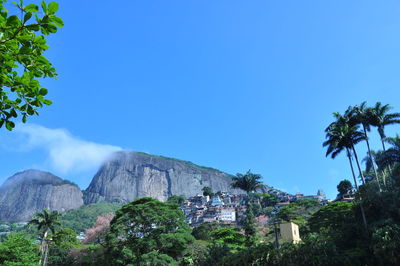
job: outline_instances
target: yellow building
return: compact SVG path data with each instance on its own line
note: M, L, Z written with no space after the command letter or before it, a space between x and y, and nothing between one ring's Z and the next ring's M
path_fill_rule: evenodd
M299 228L298 225L291 222L286 222L288 223L284 223L280 224L280 242L288 242L296 244L300 242L301 240L299 232Z

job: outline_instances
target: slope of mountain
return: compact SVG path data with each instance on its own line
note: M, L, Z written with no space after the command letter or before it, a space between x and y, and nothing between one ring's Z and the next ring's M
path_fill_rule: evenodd
M230 188L231 180L231 176L215 169L198 166L190 162L159 156L150 155L145 153L126 151L120 151L113 154L112 158L103 164L84 193L85 204L95 203L103 201L124 203L129 202L139 197L148 196L156 198L160 200L165 200L170 196L175 194L188 196L192 196L201 193L201 189L205 186L211 187L215 191L228 191L240 193L240 190L233 190Z
M0 220L5 221L26 221L30 220L33 214L41 211L45 208L61 211L78 208L83 204L83 196L81 190L74 184L68 181L62 179L50 173L37 170L28 170L18 173L8 178L0 188Z

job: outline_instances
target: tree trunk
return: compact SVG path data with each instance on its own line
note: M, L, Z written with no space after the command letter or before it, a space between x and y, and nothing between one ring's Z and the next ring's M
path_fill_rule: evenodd
M347 147L346 150L347 148L347 154L351 168L352 173L354 181L355 187L357 191L359 190L356 178L354 171L352 160L350 151Z
M382 191L380 185L379 181L379 177L375 166L375 162L373 157L372 156L370 147L367 133L366 129L363 123L363 128L366 140L368 150L368 154L371 161L375 176L375 180L378 186L380 192Z
M352 149L354 154L358 169L361 176L363 186L364 184L365 186L365 179L360 165L356 151L354 145L352 145Z
M39 263L40 265L44 265L45 261L46 243L47 245L46 241L48 233L48 230L46 230L43 235L41 242L40 249L40 259Z
M384 128L383 127L381 128L378 127L378 131L381 138L381 141L384 153L386 151L385 142L386 137L384 132ZM388 165L389 174L392 175L392 171L390 165ZM386 179L387 178L383 177L383 181L386 188Z
M347 154L351 168L354 181L357 192L359 192L359 189L357 184L356 177L355 175L353 166L352 161L350 150L347 148L346 147L347 153ZM366 230L367 230L367 222L364 210L362 203L363 202L360 202L361 216L362 214L363 223Z

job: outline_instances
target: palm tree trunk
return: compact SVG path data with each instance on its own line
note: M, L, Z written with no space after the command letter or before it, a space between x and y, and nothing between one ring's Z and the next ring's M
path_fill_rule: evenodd
M380 185L379 181L379 177L375 166L375 162L373 157L372 156L370 147L367 133L366 129L363 123L363 128L365 136L366 144L367 142L368 154L369 156L371 161L375 176L375 180L378 186L380 192L382 191Z
M352 145L352 149L354 154L358 169L361 176L363 185L365 185L365 179L360 165L356 151L354 145Z
M41 242L40 249L40 254L41 254L39 263L40 265L44 265L45 261L46 244L46 239L48 234L48 230L46 230L43 235Z
M359 191L359 187L358 187L356 178L353 166L350 150L347 148L346 147L347 153L347 154L351 168L354 182L357 192ZM363 202L360 202L361 216L362 214L363 223L366 230L367 230L367 222L364 209L362 203Z
M359 190L356 178L354 171L354 169L351 156L350 150L347 148L346 147L347 151L347 154L351 168L352 173L354 181L355 187L357 191Z
M384 153L386 151L385 144L385 136L384 129L382 128L378 128L378 131L380 135L381 139L381 141ZM390 165L388 165L389 174L392 175L392 171ZM383 177L383 181L386 188L386 179L387 178Z

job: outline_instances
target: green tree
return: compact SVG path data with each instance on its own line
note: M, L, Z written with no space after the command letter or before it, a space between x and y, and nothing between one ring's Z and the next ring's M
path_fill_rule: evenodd
M52 242L49 249L49 264L53 266L60 266L64 265L69 264L71 258L70 258L69 254L72 249L80 246L80 242L77 238L77 235L75 231L69 228L63 228L59 230L53 235L51 235Z
M358 125L352 125L348 122L348 118L339 114L340 113L334 113L336 121L330 124L326 131L326 140L322 145L327 148L326 156L331 155L332 160L345 149L351 166L356 188L358 188L352 164L351 157L351 150L355 158L360 175L362 179L362 183L365 184L365 181L361 167L359 162L357 153L355 149L355 145L366 138L362 132L358 131Z
M49 244L49 240L48 236L51 231L55 235L56 227L60 225L60 221L59 220L61 215L56 211L50 211L44 208L42 213L36 213L33 218L28 224L31 226L36 226L40 234L41 239L40 250L41 257L39 263L42 265L46 265L48 256Z
M3 242L0 242L0 265L9 266L37 266L38 264L39 256L37 252L37 248L31 239L26 238L23 234L19 233L10 233Z
M178 205L182 205L185 200L186 199L184 195L173 195L169 197L167 201L173 203L177 204Z
M246 216L244 219L243 223L243 227L246 237L246 245L249 246L250 246L255 242L256 238L257 229L256 226L257 220L256 222L255 216L251 207L249 205L248 208L246 210Z
M193 227L192 235L198 240L202 240L207 241L211 240L211 232L217 228L220 228L222 225L218 223L201 223L200 225L194 228Z
M338 191L340 196L347 194L350 192L351 192L352 186L351 182L348 180L347 179L340 181L341 182L337 185L337 189Z
M210 196L210 197L214 195L212 188L206 186L202 188L203 194L205 196Z
M63 26L63 21L54 14L58 11L58 3L54 2L47 4L43 1L40 7L35 4L24 5L22 0L17 3L13 2L19 10L18 14L10 14L8 10L4 7L6 0L0 0L0 128L4 125L8 130L12 130L15 125L14 121L18 116L22 116L22 122L26 122L27 117L33 115L38 115L37 109L45 105L50 105L51 101L45 98L48 89L42 87L39 81L43 78L56 76L56 71L50 62L43 54L49 47L46 43L45 36L57 32L57 29Z
M263 208L270 207L271 207L275 206L278 202L278 196L276 194L272 194L264 193L266 194L261 194L262 200L261 199L261 204Z
M107 255L111 264L116 265L140 264L144 255L156 249L159 254L164 254L172 258L177 261L181 258L183 252L188 245L194 241L191 230L185 221L183 212L177 208L177 205L169 202L161 202L152 198L144 197L123 206L117 211L115 216L111 223L110 232L106 238Z
M380 191L381 189L377 170L375 166L374 158L372 155L368 137L367 130L369 133L371 123L370 108L367 108L366 103L364 100L359 106L355 106L355 107L351 109L350 113L354 113L355 122L362 125L366 143L367 145L368 155L371 162L371 165L374 172L374 178L377 183Z
M234 188L238 188L244 190L248 195L250 192L254 192L258 189L266 188L265 187L260 179L262 179L262 176L258 174L253 174L249 169L245 175L238 173L236 176L232 177L232 182L231 187Z
M400 113L389 113L389 111L393 108L389 105L388 104L384 105L383 106L381 102L377 102L374 107L373 107L368 110L368 114L370 118L370 124L377 127L378 128L378 132L380 136L382 145L384 151L386 150L385 143L386 137L385 130L385 126L390 125L396 124L400 123Z
M397 223L392 225L388 225L375 229L372 235L372 247L375 257L379 261L379 265L400 265L400 227Z
M241 249L245 247L246 240L244 235L242 235L239 229L234 227L229 227L225 228L218 228L212 231L211 234L212 241L214 245L218 245L225 246L229 249L231 253L234 253Z

